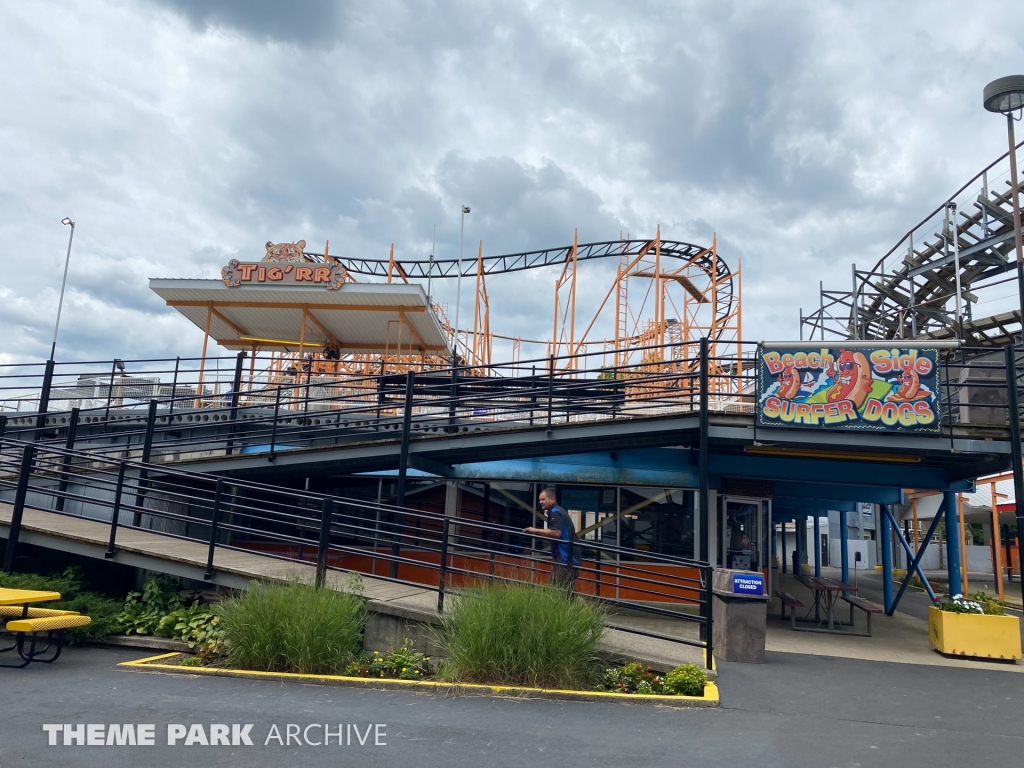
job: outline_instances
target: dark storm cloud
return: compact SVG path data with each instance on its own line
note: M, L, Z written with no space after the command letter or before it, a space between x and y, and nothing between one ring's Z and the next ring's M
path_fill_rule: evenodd
M335 39L340 30L344 4L331 0L300 0L296 2L282 2L275 0L153 0L158 4L186 17L196 29L201 30L211 27L229 27L258 39L271 39L303 45L318 44Z
M578 227L592 240L606 239L624 225L613 216L603 211L603 203L597 194L550 160L544 160L537 166L520 163L509 157L490 157L472 161L452 152L438 164L435 179L448 200L474 201L474 230L487 240L489 253L518 252L537 248L539 244L561 245L571 241L573 228Z
M459 205L467 204L465 257L472 258L481 239L486 255L566 245L578 226L581 242L652 235L707 244L716 232L722 259L744 266L745 325L752 337L796 336L796 308L815 302L818 280L845 286L851 261L870 264L925 212L1003 149L1002 126L979 108L980 85L1017 67L1022 50L1005 6L980 2L969 11L953 3L727 2L413 3L391 0L370 4L139 0L83 6L9 4L0 13L0 93L7 108L0 136L0 233L6 280L0 288L0 359L46 353L67 239L59 218L71 214L79 223L65 307L66 349L78 357L195 353L200 334L169 311L146 289L148 277L215 277L228 257L259 258L265 242L305 239L311 249L385 258L392 242L400 259L426 258L437 225L436 255L449 259L459 251ZM550 335L553 276L550 271L488 281L494 330L531 336ZM609 263L581 275L580 316L588 315L607 290ZM435 285L437 296L452 302L453 285Z

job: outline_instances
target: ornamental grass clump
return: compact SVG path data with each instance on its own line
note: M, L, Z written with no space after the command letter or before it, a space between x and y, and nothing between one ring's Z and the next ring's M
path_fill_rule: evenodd
M315 674L339 674L361 651L366 614L364 600L357 594L347 594L294 582L282 584L256 584L236 597L223 602L215 609L220 617L227 665L244 669Z
M583 599L570 597L561 589L531 584L493 583L467 589L454 597L447 612L442 616L443 634L441 641L447 660L445 674L457 681L570 689L590 688L600 674L597 647L604 633L605 613L601 608Z

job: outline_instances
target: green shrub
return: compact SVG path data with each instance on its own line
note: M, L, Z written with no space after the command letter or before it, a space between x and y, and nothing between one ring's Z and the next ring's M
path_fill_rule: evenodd
M665 676L665 693L688 696L702 696L707 682L706 672L693 664L685 664L676 667Z
M962 595L954 595L949 600L937 603L937 607L943 611L955 613L1001 615L1005 613L1006 603L998 600L995 596L979 591L967 598Z
M213 612L209 606L202 604L197 598L187 607L183 606L162 618L157 632L161 636L169 636L185 642L193 649L199 646L207 646L211 649L218 648L222 635L220 624L221 618Z
M998 600L997 596L992 595L983 591L979 591L971 595L971 599L981 605L984 614L991 615L1005 615L1006 602Z
M357 595L316 588L294 582L283 584L253 584L250 589L217 605L214 611L219 617L228 664L245 669L320 674L338 674L360 653L366 613L364 600Z
M375 651L371 654L366 654L347 665L344 675L362 677L393 678L409 680L424 679L431 676L434 671L430 663L430 658L419 652L414 650L409 639L405 638L403 644L400 648L382 653Z
M676 667L665 676L661 676L650 667L637 662L629 662L620 667L614 667L606 669L599 689L612 692L638 694L702 696L707 679L705 672L694 664L685 664Z
M468 589L453 597L449 611L442 616L443 635L440 640L447 656L446 674L459 681L564 688L591 688L599 675L597 646L603 634L605 615L600 608L583 599L567 597L563 590L547 586L507 583L496 583Z
M218 629L217 634L194 646L192 655L185 656L179 663L183 666L196 667L209 666L221 666L224 662L223 652L224 646L222 635Z
M89 640L100 640L119 631L118 615L121 609L120 601L84 589L78 570L72 566L60 573L44 576L37 574L9 574L0 572L0 587L19 589L53 591L61 593L61 600L37 604L37 607L74 611L90 617L93 621L89 625L68 630L66 636L66 643L74 645Z
M638 662L630 662L620 667L606 668L602 682L602 690L621 693L632 693L661 694L665 693L664 684L664 678L652 670L650 666L646 666Z
M127 635L135 634L171 637L170 624L160 625L166 616L182 607L182 602L178 594L177 583L169 577L160 575L148 577L141 592L130 592L126 597L123 609L118 618L123 632Z
M142 592L130 592L126 598L123 609L118 618L121 629L125 634L149 635L180 640L188 643L191 648L206 644L216 644L219 638L219 618L212 611L210 607L197 598L187 605L179 595L176 581L166 576L151 576L146 582Z

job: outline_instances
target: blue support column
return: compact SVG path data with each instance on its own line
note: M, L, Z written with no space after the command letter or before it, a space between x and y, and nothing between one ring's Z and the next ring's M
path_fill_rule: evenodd
M883 606L887 613L893 601L892 555L890 521L886 513L887 505L881 505L883 514L878 516L876 523L880 538L882 565L883 587Z
M841 560L841 578L844 583L849 583L849 560L848 537L848 520L846 511L840 511L839 516Z
M943 493L943 507L945 512L946 546L949 592L950 596L962 594L961 569L961 550L959 544L959 513L956 493L948 491Z
M783 574L787 573L787 561L786 538L786 527L787 521L783 520L781 524L781 571Z

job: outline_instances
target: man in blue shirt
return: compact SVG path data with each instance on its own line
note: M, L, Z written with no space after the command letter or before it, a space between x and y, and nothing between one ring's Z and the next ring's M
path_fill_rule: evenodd
M523 530L527 534L552 539L552 549L553 567L550 584L564 588L570 595L574 590L575 582L579 572L579 561L575 551L576 532L571 519L566 511L556 504L555 489L545 488L539 494L539 506L545 511L548 521L548 528L540 528L528 527Z

